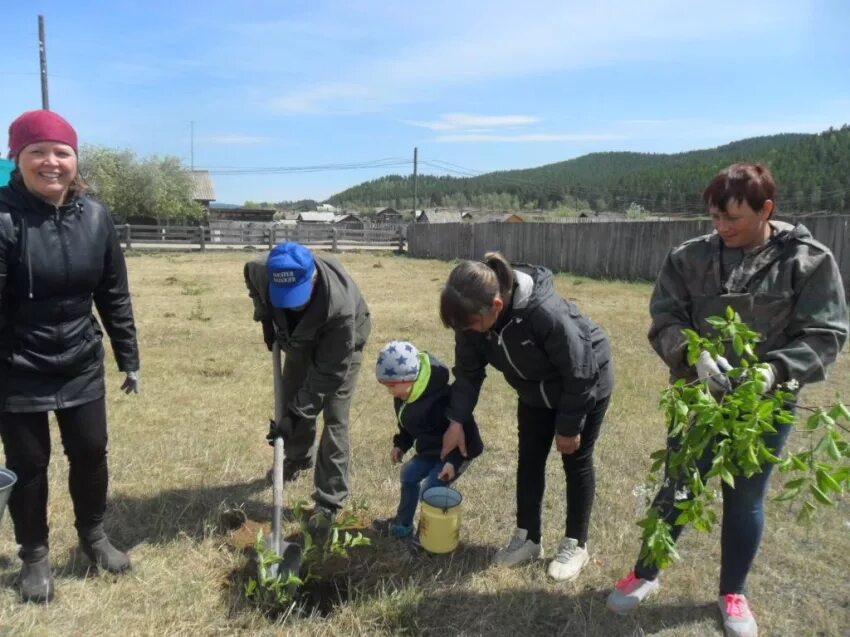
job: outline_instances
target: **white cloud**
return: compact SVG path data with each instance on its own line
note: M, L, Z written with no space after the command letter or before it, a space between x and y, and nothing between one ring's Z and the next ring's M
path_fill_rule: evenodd
M440 143L529 143L552 142L591 142L617 140L624 139L624 136L615 134L601 134L579 133L575 134L565 133L527 133L511 135L464 133L457 134L443 135L436 137L433 141Z
M406 121L411 125L437 131L461 130L466 129L482 129L498 127L514 127L530 125L539 122L540 118L524 115L506 115L500 116L467 114L469 113L450 113L442 115L438 121Z

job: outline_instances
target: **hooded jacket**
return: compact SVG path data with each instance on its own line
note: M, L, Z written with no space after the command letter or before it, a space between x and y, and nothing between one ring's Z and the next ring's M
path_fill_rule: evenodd
M671 250L660 271L650 303L652 322L648 336L653 347L669 368L673 378L696 379L696 371L687 364L687 340L681 329L690 328L705 336L717 333L706 321L709 316L723 315L728 305L736 309L744 322L761 334L763 339L755 349L759 359L774 366L777 384L793 378L802 384L824 380L828 366L834 362L848 337L848 312L840 271L830 250L814 239L803 225L772 221L773 236L766 244L749 253L725 247L719 235L712 233L692 239ZM733 352L727 351L727 357L734 365L737 360Z
M462 422L470 418L478 399L488 363L501 371L509 384L517 391L520 401L531 406L546 407L556 411L555 424L558 435L573 436L582 432L586 416L597 401L610 395L613 388L613 369L608 339L603 330L582 314L573 303L555 293L552 271L542 266L514 266L515 284L510 304L493 327L485 333L462 330L455 331L455 382L448 414L451 419Z
M399 431L393 438L393 445L406 453L415 443L416 453L427 458L439 459L442 447L443 435L448 428L450 421L446 414L451 395L451 388L449 384L449 372L446 366L428 352L419 352L420 370L407 401L394 397L394 405ZM467 457L464 458L458 449L454 449L445 459L454 466L456 475L465 459L471 460L483 453L483 447L477 423L471 418L462 422L467 446Z
M331 257L314 255L318 275L310 301L294 328L290 326L290 321L285 310L273 307L269 297L269 282L266 264L268 253L245 264L244 271L245 282L254 305L254 320L264 322L264 329L273 333L284 353L298 357L307 362L308 370L306 378L297 393L288 404L288 408L301 418L315 419L324 406L325 396L334 394L346 378L355 352L361 352L366 343L371 330L370 312L359 288L337 259Z
M119 369L124 372L139 370L139 354L125 262L109 210L100 203L86 196L73 196L67 204L56 207L31 194L19 181L0 189L0 412L42 412L84 404L104 396L103 332L92 311L95 306L109 336Z

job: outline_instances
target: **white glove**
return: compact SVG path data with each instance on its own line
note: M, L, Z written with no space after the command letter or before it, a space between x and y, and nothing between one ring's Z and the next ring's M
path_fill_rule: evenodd
M709 390L713 393L723 393L730 392L732 388L731 383L726 373L733 368L731 365L724 357L720 356L715 360L708 351L703 350L696 363L696 369L699 379L706 384Z
M126 378L120 388L127 394L133 393L137 394L140 393L140 370L135 370L126 372Z
M759 393L764 394L770 391L775 386L776 377L774 369L771 364L762 364L755 368L755 380L761 383Z

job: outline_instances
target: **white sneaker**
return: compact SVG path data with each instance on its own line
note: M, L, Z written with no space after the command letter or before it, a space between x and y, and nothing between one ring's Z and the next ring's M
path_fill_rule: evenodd
M499 550L496 554L494 560L494 564L505 566L513 566L539 559L543 557L543 551L540 543L535 543L527 539L527 530L517 528L507 546Z
M736 594L728 594L718 597L718 603L722 616L724 629L726 637L757 637L758 633L757 624L744 595Z
M624 615L632 613L644 599L657 592L660 586L658 579L648 580L637 577L632 570L627 576L616 583L615 588L608 596L606 605L608 609L617 614Z
M549 576L558 581L571 581L578 577L582 569L589 560L589 554L586 548L579 547L577 539L565 537L558 548L554 558L549 565L548 572Z

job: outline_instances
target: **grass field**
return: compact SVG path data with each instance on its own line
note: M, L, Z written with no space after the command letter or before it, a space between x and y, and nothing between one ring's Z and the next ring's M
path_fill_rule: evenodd
M271 491L263 481L272 456L264 438L272 408L271 364L241 276L247 252L207 254L131 254L128 258L142 353L142 395L129 397L117 392L121 379L111 362L108 371L111 485L107 526L118 546L129 548L135 569L127 576L90 575L77 548L67 484L67 464L56 435L50 474L51 553L56 576L57 598L48 608L19 604L15 584L19 564L8 514L0 527L0 635L476 635L701 636L722 634L715 602L719 567L719 530L710 535L687 531L679 544L684 560L663 575L661 593L630 619L609 614L603 604L613 582L628 571L638 551L637 503L632 491L645 480L649 453L663 444L663 418L656 404L667 373L646 341L649 284L591 281L566 274L557 276L557 290L573 300L612 336L618 384L597 452L598 492L591 528L591 562L577 583L565 585L547 580L544 562L514 570L489 566L494 551L507 540L514 528L515 396L497 373L487 379L477 412L487 450L457 484L465 497L461 547L448 556L416 555L397 541L379 538L330 570L320 601L308 616L271 621L242 600L242 587L250 570L244 548L257 526L271 520ZM398 501L398 470L388 461L394 425L390 399L373 378L376 351L391 338L406 338L451 364L453 336L438 323L436 299L452 264L379 254L345 254L341 258L360 285L372 309L374 326L352 412L353 494L348 503L366 525L375 517L391 515ZM850 635L850 507L846 502L820 514L813 526L799 526L786 505L771 504L764 544L750 579L751 602L764 636ZM550 555L563 533L564 491L561 464L550 458L544 514L544 544ZM826 404L840 387L850 400L850 357L845 353L828 381L805 394L805 404ZM221 511L241 505L250 520L245 528L230 532L221 524ZM287 501L310 495L310 477L286 486ZM791 444L808 444L799 433Z

